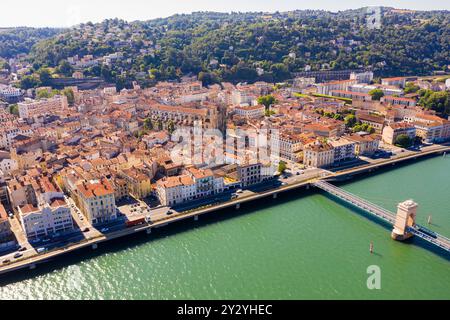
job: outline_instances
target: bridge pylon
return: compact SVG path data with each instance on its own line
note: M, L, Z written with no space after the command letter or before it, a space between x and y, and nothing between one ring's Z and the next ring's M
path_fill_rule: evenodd
M414 227L415 223L418 204L411 200L407 200L407 201L400 203L397 208L397 213L395 221L394 228L390 236L395 240L402 241L409 239L414 235L408 231L408 227Z

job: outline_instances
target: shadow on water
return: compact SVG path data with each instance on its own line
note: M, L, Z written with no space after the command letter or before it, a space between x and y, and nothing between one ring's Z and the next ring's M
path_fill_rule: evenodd
M135 248L139 246L157 241L198 228L202 228L240 217L252 214L260 210L268 209L306 197L317 193L313 190L308 190L302 188L292 191L288 191L278 195L277 200L270 197L242 204L239 210L232 208L224 209L216 211L200 216L198 221L194 221L195 218L178 221L161 228L156 228L152 229L152 233L148 235L144 232L133 234L99 244L96 250L88 247L72 252L67 253L59 257L37 265L36 269L32 270L24 269L15 271L0 276L0 286L5 286L17 282L23 281L67 268L68 266L77 264L94 259L106 254L111 254Z

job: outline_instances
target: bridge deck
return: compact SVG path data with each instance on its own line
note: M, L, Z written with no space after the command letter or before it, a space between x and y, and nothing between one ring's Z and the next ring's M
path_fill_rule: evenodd
M396 217L394 213L355 195L322 180L313 183L314 186L333 195L334 196L347 202L371 214L394 226ZM407 230L414 235L450 253L450 239L434 232L434 237L425 233L420 230L422 227L418 224L413 227L411 227Z

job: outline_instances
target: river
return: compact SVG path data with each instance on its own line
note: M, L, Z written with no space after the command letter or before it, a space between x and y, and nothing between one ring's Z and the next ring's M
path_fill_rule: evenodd
M290 194L282 195L280 199L245 205L240 212L221 212L222 219L215 216L201 217L199 222L189 221L162 229L149 236L141 235L118 240L103 246L97 251L86 251L40 266L36 270L7 275L0 280L0 299L450 299L450 258L429 250L419 243L401 243L390 240L390 230L353 209L319 192L296 191L302 195ZM450 238L450 158L436 157L376 174L340 186L394 212L397 203L411 198L419 203L418 222L427 226L427 217L432 214L432 229ZM380 266L381 273L381 290L367 289L367 268L372 265ZM374 253L370 255L369 248L371 241L374 245Z

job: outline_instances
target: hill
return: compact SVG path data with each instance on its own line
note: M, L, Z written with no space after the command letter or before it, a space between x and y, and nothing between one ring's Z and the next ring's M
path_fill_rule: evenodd
M51 38L38 42L31 51L30 60L38 66L56 67L71 57L91 55L99 63L89 63L76 67L87 76L99 76L110 82L116 82L119 88L130 86L132 81L137 80L143 85L149 85L158 80L172 80L187 74L199 75L206 84L223 80L230 81L281 81L290 77L291 73L306 70L364 68L372 68L378 76L421 75L429 74L437 70L448 70L450 48L450 13L446 11L431 11L423 12L382 8L381 29L369 29L366 24L369 17L365 8L335 13L309 10L278 13L225 13L199 12L187 15L175 15L168 18L146 21L126 22L118 19L106 20L99 24L87 23L61 33Z

